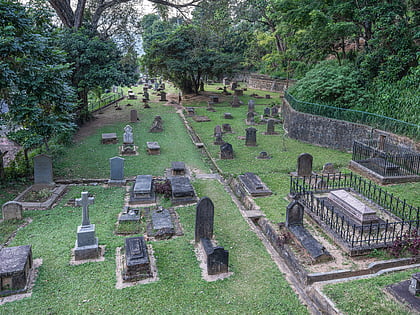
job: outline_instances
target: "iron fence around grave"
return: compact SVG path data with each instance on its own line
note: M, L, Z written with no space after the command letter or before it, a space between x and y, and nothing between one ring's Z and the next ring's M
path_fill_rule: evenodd
M367 249L385 247L391 246L395 240L403 238L404 235L412 235L412 232L417 232L420 225L420 208L408 204L406 200L402 200L385 191L371 182L360 177L352 173L348 174L343 174L339 173L319 176L299 177L291 177L290 182L290 194L300 194L300 199L310 215L319 221L352 249ZM336 189L341 189L352 190L371 200L385 210L399 218L391 222L389 220L376 222L363 225L356 224L334 207L323 199L315 196L316 193L324 193Z
M100 109L109 105L123 98L123 92L121 91L122 92L112 93L100 99L101 100L90 101L89 104L89 111L91 112Z
M285 90L284 97L292 107L297 111L320 116L356 123L367 125L377 129L388 131L397 134L405 135L416 139L420 139L420 125L413 124L396 119L372 113L357 110L341 108L337 107L313 103L296 100L295 98Z
M377 140L355 141L353 143L353 151L352 160L370 169L376 173L386 177L416 175L420 175L420 154L398 146L388 142L381 142Z

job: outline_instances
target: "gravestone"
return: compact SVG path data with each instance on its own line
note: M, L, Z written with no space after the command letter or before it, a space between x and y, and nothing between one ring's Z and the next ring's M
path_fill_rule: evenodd
M226 142L220 146L220 159L232 159L234 158L233 153L233 149L231 144Z
M265 107L267 108L264 108L264 114L263 115L267 117L268 115L269 117L271 112L269 107Z
M102 133L101 138L101 143L104 144L114 144L118 143L117 133Z
M148 89L146 89L143 94L144 100L149 101L150 100L148 91L146 90Z
M137 110L133 109L130 112L130 122L133 123L137 122L138 120L138 115Z
M416 273L412 275L411 278L410 284L408 290L411 294L415 296L419 294L420 294L420 273Z
M206 109L207 111L216 112L216 111L213 107L213 102L207 102L208 105Z
M240 107L241 104L239 100L238 95L235 94L233 97L233 100L231 106L234 107Z
M246 134L245 145L248 146L255 146L257 145L256 140L256 135L257 129L256 129L252 127L248 127L250 128L246 128Z
M39 184L44 185L54 185L53 178L52 159L49 155L41 154L34 157L34 183L35 185Z
M249 100L248 103L248 112L255 112L255 102L253 100Z
M89 197L87 192L81 192L81 198L76 198L76 206L82 206L82 224L78 226L77 233L77 238L74 251L75 260L81 260L98 258L100 254L100 250L98 244L98 239L95 235L95 225L90 223L89 216L89 205L94 204L94 197Z
M224 80L222 81L224 86L228 86L230 83L229 79L226 77L222 79Z
M222 132L225 133L230 133L232 132L232 128L230 124L222 124Z
M166 209L160 206L159 208L152 211L151 218L152 223L153 235L150 235L158 239L168 239L172 237L175 233L174 225L173 225L170 212Z
M274 135L278 133L276 132L275 131L275 120L273 119L269 119L267 123L267 129L266 134L269 135Z
M154 120L150 129L149 132L154 133L163 132L163 124L161 116L157 115L158 116L155 116Z
M286 227L295 226L295 225L299 225L303 226L304 208L297 199L295 199L287 206L286 211Z
M242 186L248 194L249 194L253 197L257 197L268 196L272 194L272 192L261 180L258 175L255 174L251 172L246 172L245 174L241 175L238 176L239 181Z
M245 90L241 89L235 89L234 91L234 95L239 96L243 96L243 91Z
M171 174L175 176L181 176L186 174L186 167L184 162L180 162L176 161L175 162L171 162Z
M196 207L196 212L195 235L195 242L198 243L201 238L205 238L212 239L213 237L214 213L214 207L213 203L210 198L206 197L202 197L199 201Z
M278 114L278 108L279 107L275 106L271 108L271 115L272 117L276 117Z
M312 155L311 155L307 153L303 153L299 155L297 161L297 176L311 176L312 174L312 167L313 159Z
M32 272L33 264L32 252L31 245L22 245L24 246L6 247L0 248L0 296L21 293L25 291Z
M224 113L224 119L233 119L233 117L231 113Z
M126 206L125 205L123 212L121 213L120 214L118 218L118 223L132 222L136 222L140 221L140 210L138 209L131 209L130 207Z
M265 95L265 99L271 99L271 95L267 94Z
M135 281L151 277L152 273L151 270L149 257L146 243L143 236L138 237L131 237L125 239L125 262L122 274L123 281Z
M152 175L137 175L135 181L132 191L130 199L130 203L132 204L141 203L147 203L154 202L155 198L155 196L153 186L153 180Z
M219 96L214 95L210 95L212 96L209 96L210 102L215 103L219 103Z
M256 158L261 159L271 159L271 158L266 151L262 151L258 154L260 155Z
M230 86L231 90L235 90L237 87L237 82L233 81L234 82L231 82Z
M322 172L324 174L332 174L337 172L337 170L335 168L333 163L325 163L323 167Z
M124 128L123 140L123 144L132 144L134 143L133 136L133 129L130 125L126 125Z
M188 177L173 177L170 179L171 183L172 192L172 196L171 200L172 204L186 204L191 203L196 201L195 193L193 188Z
M214 136L215 138L217 134L221 134L222 133L222 129L220 125L216 125L214 128Z
M108 184L111 185L125 185L126 181L124 179L124 163L125 159L120 157L114 157L109 159L110 163L110 179L108 180Z
M167 93L162 91L160 93L160 101L167 101L166 97Z
M3 220L8 220L19 219L19 220L23 218L23 206L20 202L14 201L9 201L5 203L4 203L2 207L2 214Z
M246 124L250 125L254 125L255 123L254 116L255 116L254 112L248 112L247 115Z
M207 275L215 275L228 272L228 260L229 254L227 250L224 250L224 248L219 246L213 246L212 241L207 238L201 238L200 241L205 255L207 271Z
M214 145L221 145L225 142L224 141L222 137L222 133L217 133L215 136Z
M160 153L160 147L158 143L159 142L146 142L148 154L151 155L159 155Z

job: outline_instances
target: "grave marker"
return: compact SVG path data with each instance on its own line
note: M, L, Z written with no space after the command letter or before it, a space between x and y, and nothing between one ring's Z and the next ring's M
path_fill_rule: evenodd
M303 153L298 156L297 165L297 176L311 176L312 174L312 167L313 159L312 155L311 155L307 153Z
M137 122L138 120L138 115L137 110L133 109L130 112L130 122L133 123Z
M125 264L122 277L124 281L134 281L146 278L152 275L150 266L150 262L146 244L144 237L131 237L125 239Z
M248 146L255 146L257 145L256 140L256 135L257 129L253 128L254 127L250 127L246 129L246 141L245 145Z
M125 159L120 157L114 157L109 159L110 163L110 179L107 184L114 185L125 185L124 174L124 163Z
M9 201L2 205L2 214L3 220L8 220L19 219L19 220L23 218L23 206L20 202L14 201Z
M233 149L231 144L226 142L220 146L220 158L223 159L232 159L234 158L233 153Z
M212 239L213 237L214 213L214 207L213 203L210 198L206 197L202 197L199 201L196 207L196 213L195 236L195 242L199 243L201 238L205 238Z
M35 185L39 184L44 185L54 185L53 178L52 160L50 156L43 154L41 154L34 157L34 183Z

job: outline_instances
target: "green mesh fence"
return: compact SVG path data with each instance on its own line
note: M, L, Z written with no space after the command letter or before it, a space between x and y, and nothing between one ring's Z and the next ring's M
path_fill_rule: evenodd
M358 123L371 126L371 127L391 132L396 134L405 135L415 139L420 139L420 125L405 122L400 120L376 114L362 111L340 108L331 106L299 101L286 91L284 95L285 98L292 107L297 111L311 114L355 123Z

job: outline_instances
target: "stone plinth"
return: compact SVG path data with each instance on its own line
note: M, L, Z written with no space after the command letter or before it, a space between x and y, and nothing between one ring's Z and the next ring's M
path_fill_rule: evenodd
M159 155L160 153L160 147L158 143L159 142L147 142L147 150L150 156L151 155Z
M152 275L150 266L150 262L148 253L146 243L143 237L132 237L125 239L125 261L123 273L123 281L135 281L143 279L151 276Z
M95 227L94 223L89 225L84 225L78 226L77 233L77 238L75 247L74 251L75 261L80 260L93 259L98 258L100 254L100 250L98 244L98 239L95 235Z

